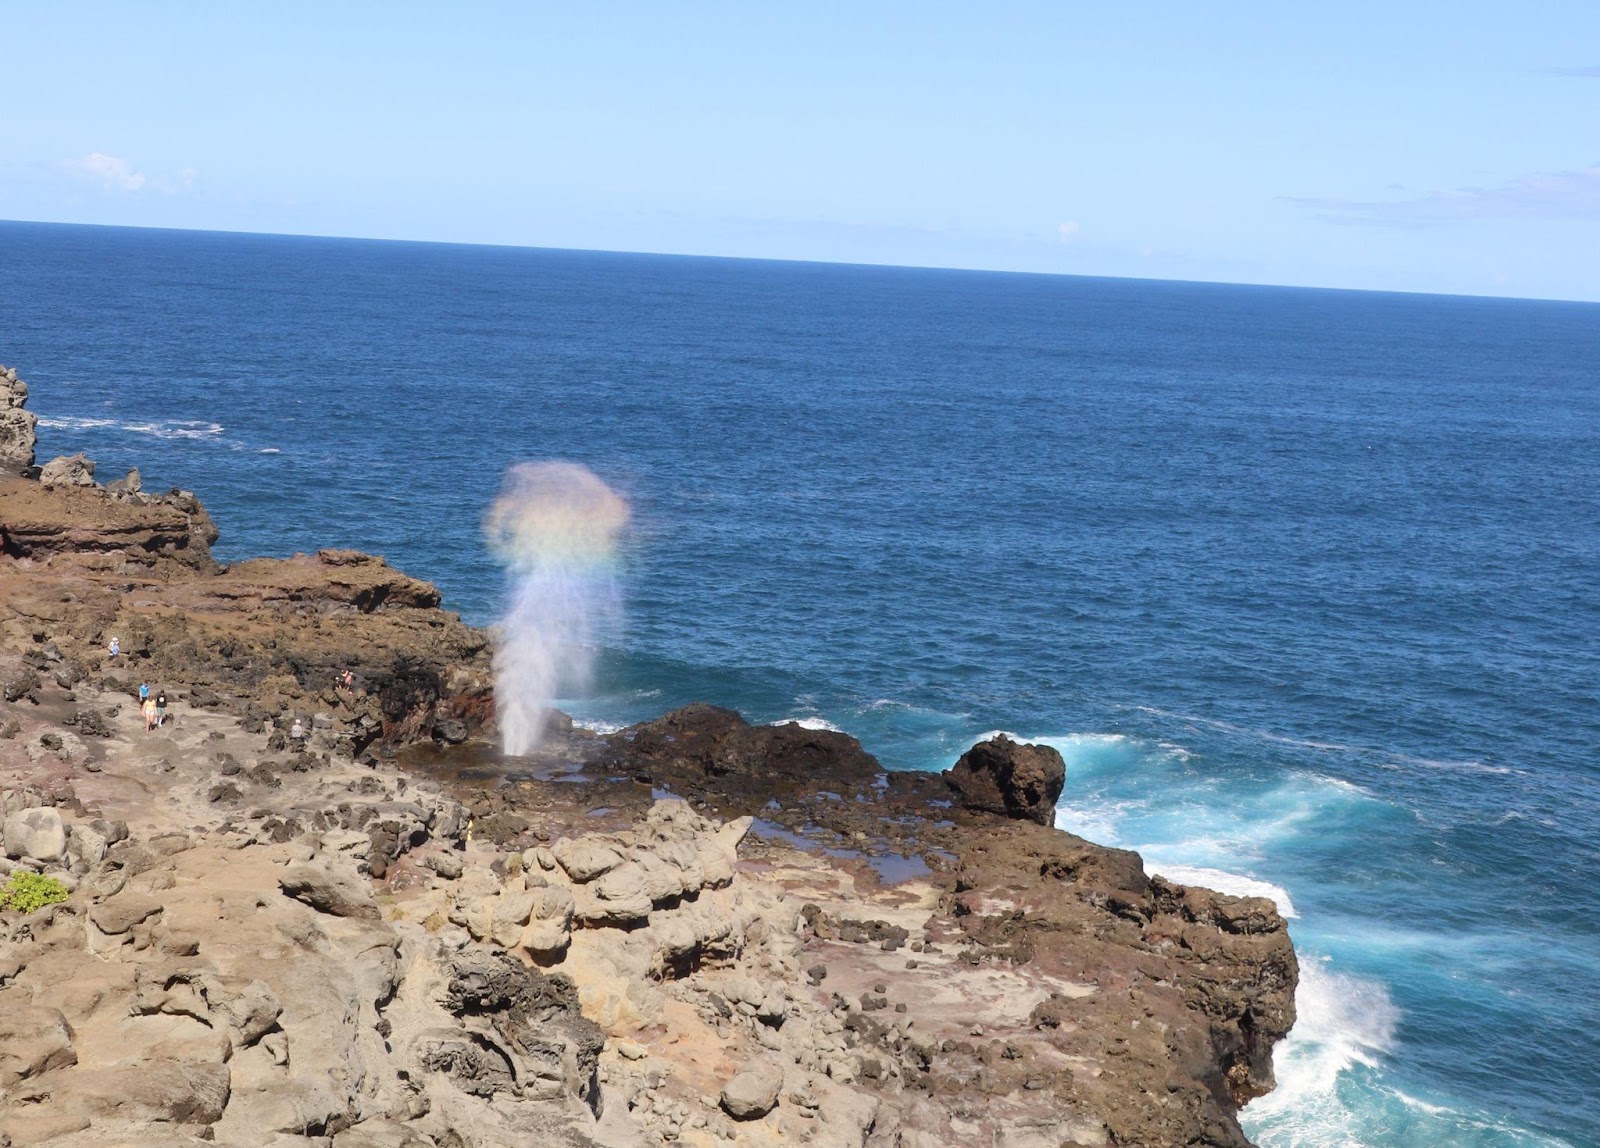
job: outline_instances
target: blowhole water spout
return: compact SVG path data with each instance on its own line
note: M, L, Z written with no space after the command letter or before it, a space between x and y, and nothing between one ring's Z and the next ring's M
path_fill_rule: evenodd
M559 691L586 688L591 675L595 634L620 616L615 570L617 540L629 517L628 503L588 469L572 462L518 463L507 472L500 493L485 516L484 529L489 545L508 571L508 600L494 660L496 676L495 697L503 751L520 756L539 748L549 705Z

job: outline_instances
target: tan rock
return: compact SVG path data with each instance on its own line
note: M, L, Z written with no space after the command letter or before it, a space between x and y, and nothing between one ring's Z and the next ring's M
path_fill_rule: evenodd
M7 856L13 858L29 858L43 862L55 861L65 856L67 849L66 831L60 814L54 808L32 808L13 813L5 818L3 828L4 849Z
M606 872L595 881L575 888L575 915L585 921L598 924L626 924L645 919L649 916L653 904L647 894L643 870L634 862L625 862Z
M761 1062L738 1072L723 1088L721 1094L721 1105L728 1114L738 1120L752 1120L762 1118L777 1105L783 1081L783 1072L775 1063Z
M159 901L129 890L124 891L93 907L89 911L89 918L101 932L113 936L124 934L136 925L163 911L163 906Z
M532 891L508 889L495 899L490 914L489 938L496 944L508 948L516 946L532 913L535 897Z
M77 1058L73 1045L73 1032L60 1010L32 1005L11 1003L12 993L0 998L0 1092L18 1082L51 1070L76 1064Z
M655 850L641 848L633 851L632 860L639 868L642 874L646 895L656 904L683 897L688 888L683 870L677 865L663 857Z
M136 1064L92 1070L78 1069L71 1074L70 1086L64 1080L54 1095L101 1117L140 1122L205 1125L218 1121L227 1106L230 1094L229 1068L223 1063L198 1063L173 1060L154 1060Z
M575 901L569 889L558 887L547 887L530 891L532 902L529 919L517 943L517 947L537 958L545 958L563 951L569 946Z
M561 839L550 848L554 858L574 882L584 883L592 881L622 864L623 858L614 850L587 837Z

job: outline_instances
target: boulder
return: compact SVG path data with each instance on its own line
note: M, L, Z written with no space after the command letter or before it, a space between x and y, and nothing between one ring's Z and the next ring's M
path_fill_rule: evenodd
M22 474L33 466L36 441L36 416L24 409L28 399L29 389L26 383L18 379L14 368L0 369L0 473Z
M508 889L494 900L490 916L490 939L496 944L509 949L517 944L523 933L523 928L532 914L534 899L534 891Z
M130 468L125 478L111 482L107 485L107 490L113 497L138 495L143 487L141 477L137 468Z
M518 1089L525 1098L548 1099L563 1095L579 1097L594 1111L598 1103L597 1060L606 1040L600 1027L583 1015L577 990L569 978L527 968L509 955L469 950L454 956L440 1004L450 1013L486 1023L496 1039L490 1041L482 1023L475 1023L470 1033L453 1030L454 1041L432 1049L420 1049L423 1067L452 1074L458 1086L477 1095L489 1095L504 1089ZM466 1050L460 1042L466 1036L474 1047Z
M95 485L95 463L80 452L69 456L59 456L44 464L38 480L46 487L70 486L91 487Z
M625 925L648 918L653 905L646 888L643 870L634 862L624 862L592 882L575 888L575 915L586 922L605 925Z
M557 862L573 881L580 883L590 882L622 864L623 858L614 850L584 837L561 839L552 846L552 852Z
M783 1073L777 1065L769 1063L758 1063L739 1072L724 1087L721 1094L721 1105L728 1114L737 1120L753 1120L762 1118L777 1105L779 1093L783 1083Z
M381 914L369 888L352 876L337 874L317 865L301 863L289 867L279 879L280 890L286 895L308 905L317 911L340 917L374 920L380 919Z
M21 474L30 470L33 465L36 440L36 416L18 406L0 406L0 473Z
M11 814L4 821L3 836L6 856L12 858L29 858L42 862L58 861L65 856L67 849L66 830L59 813L54 808L33 808Z
M82 822L73 825L68 845L69 856L87 866L98 864L106 856L110 843L109 837L99 827Z
M425 857L422 863L446 880L454 880L461 877L463 870L461 860L451 853L435 853Z
M532 899L530 913L516 945L536 958L548 957L562 952L569 946L571 938L571 926L574 910L574 898L570 890L556 886L549 886L528 891Z
M1028 820L1047 826L1053 824L1055 807L1064 786L1065 766L1061 755L1053 747L1018 743L1002 734L972 746L944 776L966 808L999 814L1013 819Z
M39 676L31 671L24 671L0 685L0 694L6 702L14 703L27 697L37 701L35 692L41 684Z

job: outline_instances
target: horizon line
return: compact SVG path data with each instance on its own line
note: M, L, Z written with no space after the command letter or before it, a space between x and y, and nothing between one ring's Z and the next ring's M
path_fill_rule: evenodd
M543 252L715 260L730 262L796 264L806 266L919 271L940 271L967 274L1203 286L1233 287L1360 294L1600 306L1600 299L1576 299L1557 297L1330 286L1311 284L1219 279L1191 279L1128 275L1096 275L1079 272L999 269L982 267L813 259L753 255L730 255L675 251L643 251L630 249L567 247L522 243L501 243L306 232L279 232L190 227L114 224L71 221L6 219L0 223L33 226L157 232L202 235L321 240Z

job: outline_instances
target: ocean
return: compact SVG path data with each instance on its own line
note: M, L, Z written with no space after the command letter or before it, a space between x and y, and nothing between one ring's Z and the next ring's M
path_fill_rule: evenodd
M1168 877L1277 899L1302 959L1299 1026L1277 1052L1278 1091L1245 1109L1244 1127L1263 1147L1600 1145L1600 531L1600 305L481 247L0 223L0 357L33 385L42 459L85 450L106 482L137 464L147 487L197 490L221 526L220 558L359 546L437 584L468 621L491 621L505 587L480 521L508 464L549 458L583 462L631 500L619 623L603 635L593 691L565 702L581 720L607 729L695 699L845 729L894 769L944 769L979 736L998 728L1057 746L1069 765L1058 823L1093 840L1137 849Z

